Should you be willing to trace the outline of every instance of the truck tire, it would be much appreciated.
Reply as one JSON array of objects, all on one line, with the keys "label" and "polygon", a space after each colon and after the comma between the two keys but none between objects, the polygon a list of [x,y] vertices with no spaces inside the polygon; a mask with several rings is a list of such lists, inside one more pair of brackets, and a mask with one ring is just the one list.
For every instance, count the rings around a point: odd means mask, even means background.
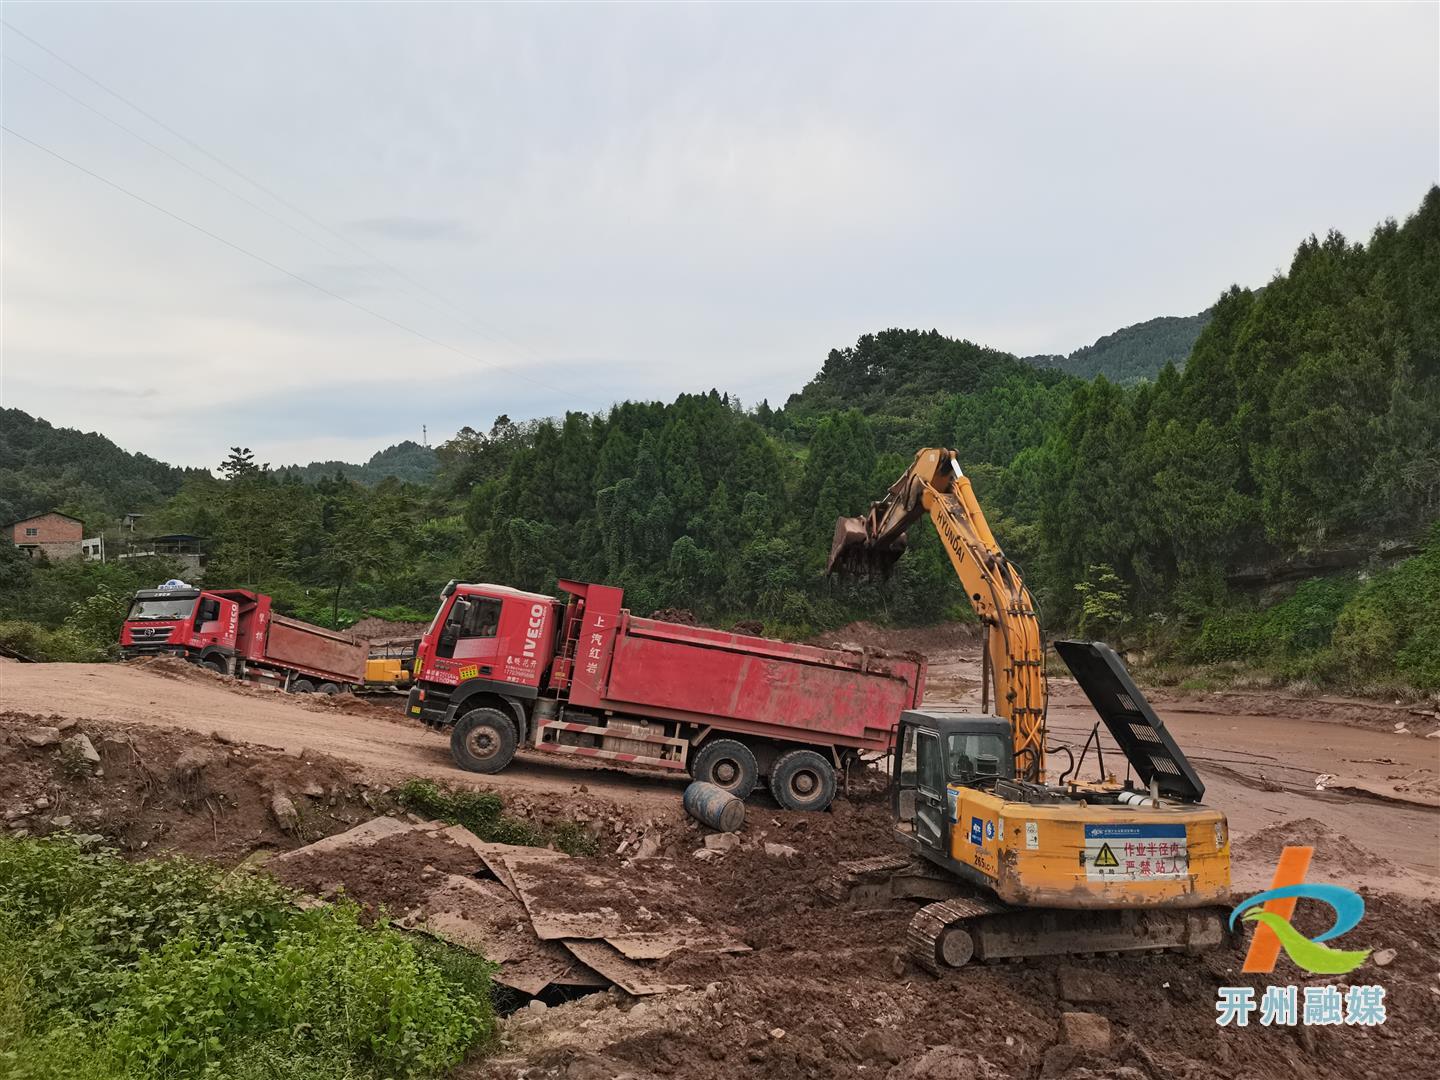
[{"label": "truck tire", "polygon": [[341,692],[340,688],[337,684],[328,681],[320,684],[317,689],[319,693],[329,696],[337,695]]},{"label": "truck tire", "polygon": [[830,806],[836,791],[836,776],[832,764],[818,753],[808,750],[792,750],[779,757],[772,767],[769,779],[771,794],[784,809],[798,811],[821,811]]},{"label": "truck tire", "polygon": [[311,693],[315,692],[315,686],[309,679],[297,679],[292,682],[290,688],[290,692],[294,694]]},{"label": "truck tire", "polygon": [[201,666],[210,670],[216,674],[221,675],[227,674],[225,661],[222,657],[216,656],[211,656],[201,661]]},{"label": "truck tire", "polygon": [[694,780],[712,783],[743,800],[750,795],[758,783],[759,769],[754,753],[743,743],[730,739],[719,739],[705,743],[691,761],[691,775]]},{"label": "truck tire", "polygon": [[452,757],[458,766],[469,771],[481,773],[495,773],[501,771],[513,760],[517,746],[517,733],[514,721],[496,708],[481,707],[467,712],[456,721],[451,734]]}]

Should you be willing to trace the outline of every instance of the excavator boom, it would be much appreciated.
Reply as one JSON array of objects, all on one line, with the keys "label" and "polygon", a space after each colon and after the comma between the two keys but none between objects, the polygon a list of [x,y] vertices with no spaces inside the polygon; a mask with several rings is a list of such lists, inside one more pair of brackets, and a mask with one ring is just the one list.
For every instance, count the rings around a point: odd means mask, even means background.
[{"label": "excavator boom", "polygon": [[953,450],[930,448],[919,451],[913,463],[863,517],[842,517],[837,521],[827,573],[887,577],[907,547],[906,531],[928,512],[971,604],[986,628],[985,653],[993,684],[996,713],[1011,721],[1017,774],[1033,781],[1043,778],[1046,688],[1043,644],[1037,614],[1030,593],[996,541]]}]

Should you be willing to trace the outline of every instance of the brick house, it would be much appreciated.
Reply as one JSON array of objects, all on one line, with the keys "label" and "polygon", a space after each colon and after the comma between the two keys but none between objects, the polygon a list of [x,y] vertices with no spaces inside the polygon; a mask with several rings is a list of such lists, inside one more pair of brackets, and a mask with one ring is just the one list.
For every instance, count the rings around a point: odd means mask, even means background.
[{"label": "brick house", "polygon": [[78,519],[53,511],[20,520],[4,527],[15,545],[33,556],[43,553],[53,560],[80,556],[85,524]]}]

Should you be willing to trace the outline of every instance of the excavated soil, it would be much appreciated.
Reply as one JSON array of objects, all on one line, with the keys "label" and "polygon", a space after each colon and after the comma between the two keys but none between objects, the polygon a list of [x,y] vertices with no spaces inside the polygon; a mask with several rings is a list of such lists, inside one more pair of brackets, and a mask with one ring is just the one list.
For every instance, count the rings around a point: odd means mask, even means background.
[{"label": "excavated soil", "polygon": [[[724,928],[755,950],[745,955],[681,954],[657,965],[666,981],[689,984],[689,991],[636,1003],[601,994],[537,1014],[523,1010],[507,1020],[501,1054],[465,1073],[474,1077],[680,1077],[701,1080],[739,1075],[828,1078],[873,1076],[896,1080],[950,1077],[1060,1077],[1135,1080],[1419,1075],[1440,1051],[1440,998],[1434,965],[1440,904],[1369,891],[1366,920],[1352,936],[1364,947],[1397,951],[1389,967],[1362,967],[1349,981],[1386,985],[1389,1020],[1381,1028],[1219,1028],[1214,1021],[1218,986],[1277,983],[1322,984],[1344,980],[1307,978],[1282,959],[1273,978],[1242,976],[1238,948],[1191,958],[1175,955],[978,965],[935,979],[904,961],[904,929],[918,905],[906,902],[868,911],[830,903],[815,892],[838,860],[887,848],[889,828],[882,803],[843,804],[831,815],[769,814],[748,824],[743,847],[707,864],[685,857],[630,864],[650,890],[662,879],[668,893],[683,893],[700,919]],[[1340,836],[1315,822],[1300,822],[1289,832],[1278,826],[1236,852],[1237,861],[1270,866],[1284,842],[1315,843],[1320,874],[1341,877],[1356,856]],[[1062,1040],[1059,1015],[1070,1010],[1094,1013],[1109,1019],[1113,1039],[1107,1051],[1082,1050]],[[1062,986],[1089,982],[1101,1000],[1066,1002]],[[1303,906],[1295,924],[1307,934],[1322,931],[1328,920]],[[791,845],[802,853],[792,857],[766,855],[763,840]],[[681,847],[700,843],[698,828]]]},{"label": "excavated soil", "polygon": [[386,620],[375,617],[366,617],[348,628],[346,632],[371,643],[414,640],[419,638],[424,632],[428,624],[423,622],[410,622]]},{"label": "excavated soil", "polygon": [[[390,803],[382,789],[370,786],[355,767],[303,746],[293,751],[237,744],[189,733],[8,712],[0,714],[0,801],[10,835],[43,835],[62,830],[95,835],[131,854],[177,852],[232,863],[260,849],[287,849],[353,826]],[[87,737],[101,761],[89,766],[64,745],[79,734]],[[32,736],[47,729],[59,730],[59,741],[48,745],[32,746]],[[276,813],[276,796],[290,800],[297,814],[293,819]]]}]

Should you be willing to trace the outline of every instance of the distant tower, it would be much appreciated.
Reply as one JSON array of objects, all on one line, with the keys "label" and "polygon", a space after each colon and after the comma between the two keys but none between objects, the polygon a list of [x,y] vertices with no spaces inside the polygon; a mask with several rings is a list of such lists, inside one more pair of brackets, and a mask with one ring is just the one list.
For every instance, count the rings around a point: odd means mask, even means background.
[{"label": "distant tower", "polygon": [[427,426],[422,424],[422,445],[428,448],[428,430]]}]

